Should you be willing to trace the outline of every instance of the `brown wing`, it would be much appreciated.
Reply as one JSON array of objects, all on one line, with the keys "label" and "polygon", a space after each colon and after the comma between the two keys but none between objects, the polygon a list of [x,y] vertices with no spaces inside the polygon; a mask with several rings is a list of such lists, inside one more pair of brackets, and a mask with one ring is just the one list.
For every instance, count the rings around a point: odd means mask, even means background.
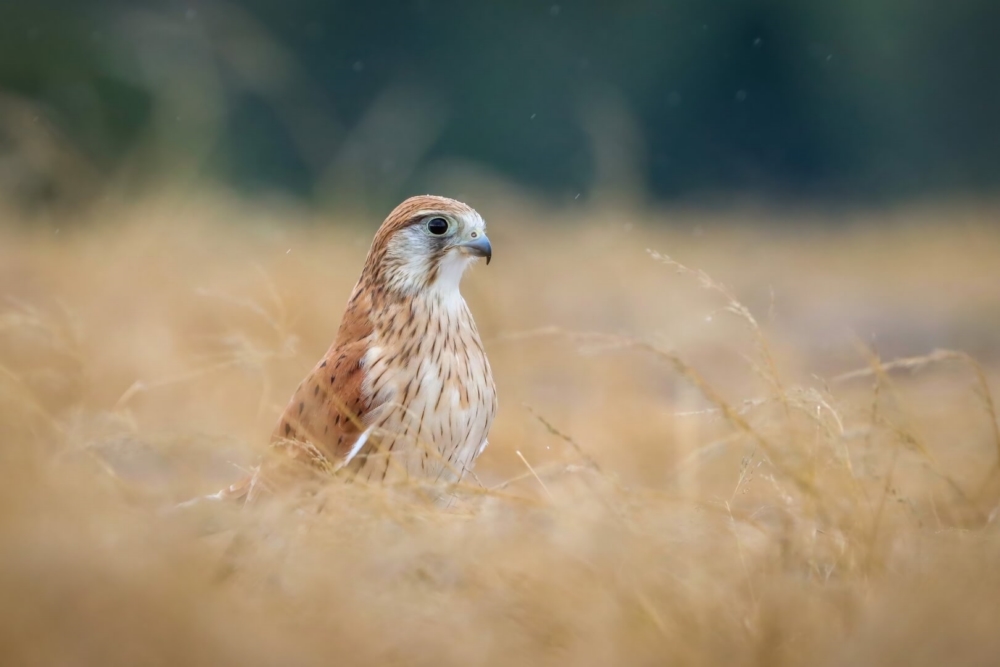
[{"label": "brown wing", "polygon": [[272,433],[270,449],[265,458],[250,475],[219,493],[220,497],[251,500],[258,490],[280,484],[279,477],[303,468],[300,463],[327,470],[334,470],[340,467],[365,429],[365,418],[374,406],[363,394],[364,369],[361,364],[367,351],[372,328],[368,292],[359,285],[351,299],[334,343],[323,358],[298,386]]}]

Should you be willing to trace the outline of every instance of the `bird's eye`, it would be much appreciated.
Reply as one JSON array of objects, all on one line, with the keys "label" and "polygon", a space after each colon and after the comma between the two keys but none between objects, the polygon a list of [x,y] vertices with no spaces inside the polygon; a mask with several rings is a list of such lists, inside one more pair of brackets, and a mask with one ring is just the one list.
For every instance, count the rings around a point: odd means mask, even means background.
[{"label": "bird's eye", "polygon": [[427,228],[430,233],[436,235],[444,235],[448,230],[449,226],[447,220],[440,217],[436,217],[427,222]]}]

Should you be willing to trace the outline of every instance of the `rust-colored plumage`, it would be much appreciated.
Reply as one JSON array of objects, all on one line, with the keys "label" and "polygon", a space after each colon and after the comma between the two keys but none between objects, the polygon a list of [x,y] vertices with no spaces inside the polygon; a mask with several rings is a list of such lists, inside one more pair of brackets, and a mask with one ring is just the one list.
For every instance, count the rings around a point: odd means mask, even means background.
[{"label": "rust-colored plumage", "polygon": [[[458,287],[463,271],[478,257],[491,258],[491,249],[480,214],[461,202],[437,196],[417,196],[404,201],[389,215],[378,230],[332,346],[297,388],[270,438],[275,449],[292,456],[279,456],[282,469],[291,461],[307,461],[347,477],[395,483],[415,476],[450,482],[460,480],[483,450],[498,405],[490,367],[474,322]],[[277,479],[277,463],[262,463],[252,474],[214,497],[251,497]]]}]

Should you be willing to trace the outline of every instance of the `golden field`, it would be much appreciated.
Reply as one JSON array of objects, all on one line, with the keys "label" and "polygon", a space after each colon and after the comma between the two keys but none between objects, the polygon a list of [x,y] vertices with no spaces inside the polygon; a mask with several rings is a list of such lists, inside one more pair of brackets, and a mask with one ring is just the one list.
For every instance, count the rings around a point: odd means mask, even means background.
[{"label": "golden field", "polygon": [[270,428],[294,387],[329,344],[382,212],[335,217],[281,203],[205,194],[162,196],[29,222],[7,212],[0,229],[0,658],[4,665],[884,665],[994,665],[1000,650],[1000,426],[1000,236],[995,205],[947,204],[829,215],[752,207],[715,213],[602,202],[553,208],[514,194],[466,198],[487,220],[496,255],[490,267],[476,266],[463,284],[496,374],[501,408],[486,452],[448,510],[417,504],[392,489],[331,484],[244,508],[205,503],[181,512],[174,504],[234,480],[264,451]]}]

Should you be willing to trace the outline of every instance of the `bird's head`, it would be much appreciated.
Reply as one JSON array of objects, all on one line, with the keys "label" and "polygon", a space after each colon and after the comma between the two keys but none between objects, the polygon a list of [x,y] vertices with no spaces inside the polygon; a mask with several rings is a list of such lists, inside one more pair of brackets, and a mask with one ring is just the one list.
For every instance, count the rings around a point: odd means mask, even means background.
[{"label": "bird's head", "polygon": [[376,279],[387,289],[400,294],[410,295],[428,291],[445,295],[457,292],[463,272],[478,258],[485,257],[488,265],[492,255],[491,243],[485,233],[485,222],[476,211],[464,203],[443,197],[424,195],[405,200],[390,213],[377,232],[366,262],[365,273]]}]

